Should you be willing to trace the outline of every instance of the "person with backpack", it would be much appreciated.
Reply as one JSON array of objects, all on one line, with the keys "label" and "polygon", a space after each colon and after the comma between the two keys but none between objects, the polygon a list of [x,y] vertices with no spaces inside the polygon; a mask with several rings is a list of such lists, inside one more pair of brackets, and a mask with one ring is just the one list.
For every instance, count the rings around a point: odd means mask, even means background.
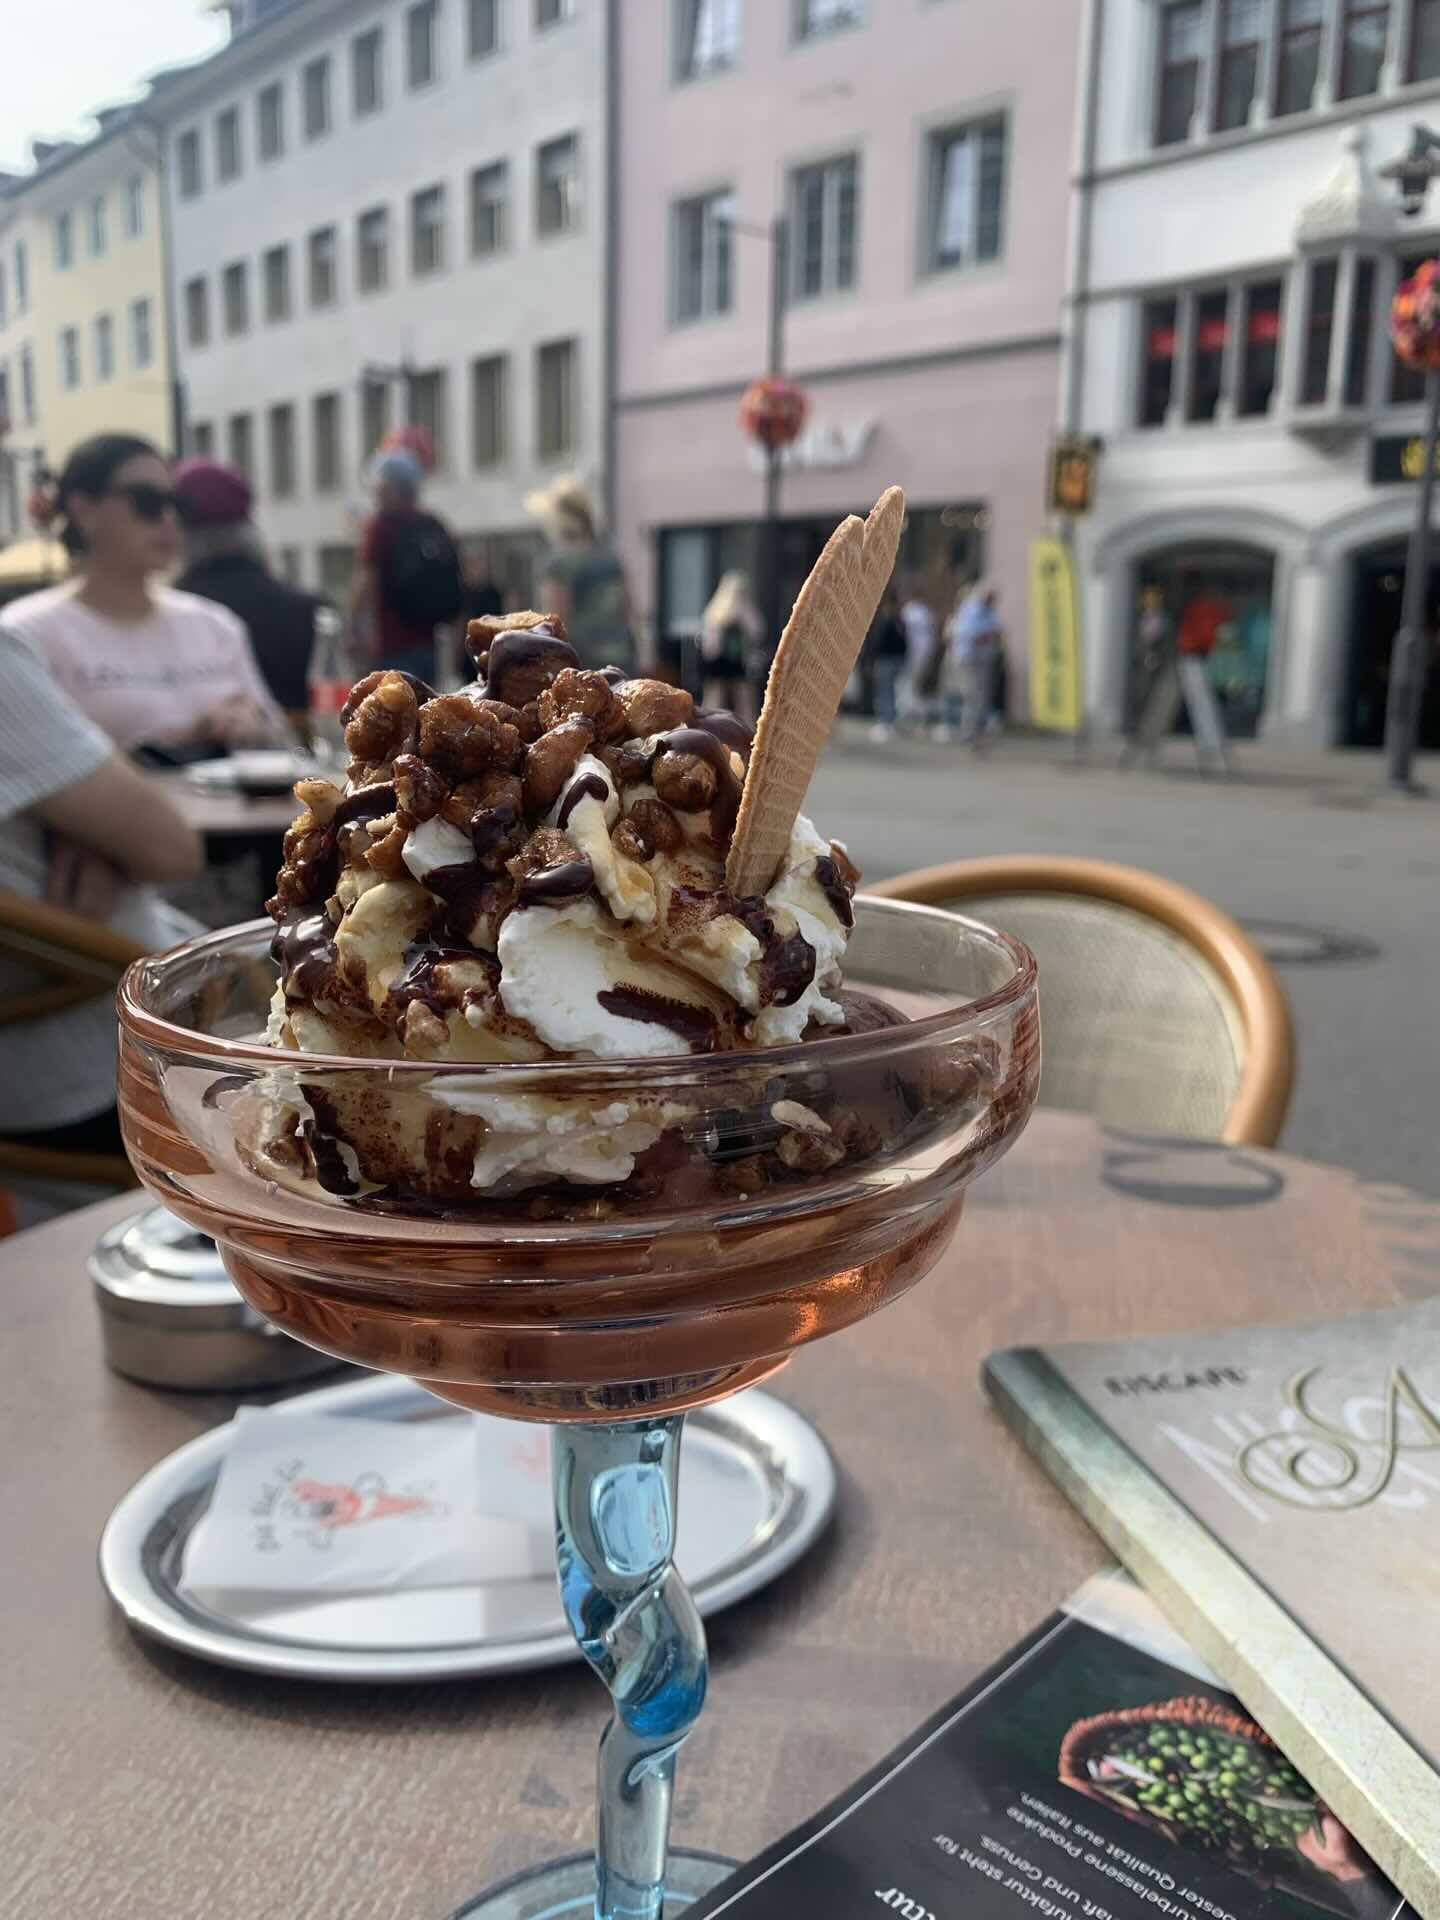
[{"label": "person with backpack", "polygon": [[407,672],[431,683],[435,673],[435,628],[458,620],[465,600],[459,552],[447,527],[421,505],[422,468],[417,456],[406,447],[383,453],[375,463],[376,511],[366,525],[347,610],[353,626],[370,637],[374,666]]},{"label": "person with backpack", "polygon": [[541,521],[551,545],[540,566],[539,607],[563,620],[569,642],[586,668],[612,665],[633,673],[637,659],[628,586],[621,561],[600,533],[597,511],[590,492],[577,475],[567,475],[525,498],[525,509]]}]

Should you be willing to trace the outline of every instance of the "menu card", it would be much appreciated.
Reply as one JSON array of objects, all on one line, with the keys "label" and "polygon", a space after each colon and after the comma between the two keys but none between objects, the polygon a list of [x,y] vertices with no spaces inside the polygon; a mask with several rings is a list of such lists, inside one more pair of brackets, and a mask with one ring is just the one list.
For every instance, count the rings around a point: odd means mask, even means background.
[{"label": "menu card", "polygon": [[1412,1913],[1338,1820],[1138,1588],[1118,1572],[1094,1581],[833,1804],[687,1910],[690,1920],[878,1919],[887,1911],[913,1920],[1152,1920],[1285,1920],[1398,1920]]},{"label": "menu card", "polygon": [[1430,1654],[1440,1613],[1440,1300],[1324,1323],[1224,1331],[1123,1343],[1015,1350],[990,1356],[985,1376],[1000,1409],[1058,1483],[1424,1914],[1440,1917],[1440,1664]]}]

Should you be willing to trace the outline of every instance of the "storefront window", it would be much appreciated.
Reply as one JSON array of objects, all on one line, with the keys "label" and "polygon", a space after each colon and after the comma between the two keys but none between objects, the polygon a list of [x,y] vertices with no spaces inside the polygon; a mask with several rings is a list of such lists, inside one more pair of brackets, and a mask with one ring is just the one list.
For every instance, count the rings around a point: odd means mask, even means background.
[{"label": "storefront window", "polygon": [[1310,263],[1299,399],[1301,405],[1323,405],[1327,397],[1338,263],[1334,258],[1314,260]]},{"label": "storefront window", "polygon": [[1220,54],[1215,114],[1216,131],[1224,131],[1246,126],[1256,92],[1260,66],[1260,49],[1263,24],[1262,0],[1223,0],[1220,27]]},{"label": "storefront window", "polygon": [[1243,417],[1262,415],[1269,411],[1275,388],[1282,320],[1282,284],[1276,281],[1252,284],[1245,289],[1244,347],[1237,411]]},{"label": "storefront window", "polygon": [[1188,140],[1197,104],[1202,57],[1203,11],[1201,0],[1177,0],[1165,7],[1160,24],[1160,67],[1154,140],[1157,147]]},{"label": "storefront window", "polygon": [[1339,96],[1344,99],[1366,96],[1378,90],[1385,53],[1389,21],[1389,0],[1349,0],[1342,0],[1343,9],[1341,66]]},{"label": "storefront window", "polygon": [[1172,298],[1146,302],[1142,310],[1142,333],[1143,361],[1139,413],[1140,425],[1145,426],[1164,425],[1171,401],[1177,338],[1177,301]]},{"label": "storefront window", "polygon": [[[1270,554],[1238,544],[1198,542],[1164,550],[1141,563],[1136,576],[1136,605],[1147,613],[1143,626],[1137,618],[1130,695],[1131,712],[1138,714],[1143,708],[1153,674],[1166,668],[1185,623],[1187,610],[1196,600],[1218,601],[1223,618],[1205,665],[1228,733],[1232,738],[1251,738],[1257,733],[1264,702],[1272,631],[1274,563]],[[1155,611],[1160,613],[1165,644],[1155,647]],[[1183,709],[1176,727],[1186,727]]]},{"label": "storefront window", "polygon": [[1311,106],[1318,76],[1325,0],[1280,0],[1280,42],[1277,50],[1275,112],[1277,117],[1307,111]]},{"label": "storefront window", "polygon": [[1216,417],[1221,393],[1228,333],[1228,291],[1221,289],[1200,294],[1195,299],[1192,344],[1191,375],[1186,416],[1191,423],[1211,421]]}]

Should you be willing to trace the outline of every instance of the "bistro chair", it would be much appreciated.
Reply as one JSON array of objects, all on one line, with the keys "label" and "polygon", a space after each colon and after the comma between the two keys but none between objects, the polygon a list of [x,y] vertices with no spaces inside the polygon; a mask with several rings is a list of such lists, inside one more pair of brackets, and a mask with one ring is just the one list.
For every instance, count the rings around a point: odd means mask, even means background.
[{"label": "bistro chair", "polygon": [[1285,993],[1268,962],[1239,925],[1209,901],[1152,873],[1104,861],[1045,855],[1017,855],[964,860],[907,873],[872,888],[879,896],[950,908],[1012,932],[1032,948],[1039,960],[1043,1059],[1040,1104],[1093,1114],[1100,1122],[1163,1134],[1271,1147],[1279,1137],[1289,1104],[1294,1072],[1293,1026]]},{"label": "bistro chair", "polygon": [[[0,997],[0,1028],[55,1014],[99,996],[112,996],[125,967],[148,951],[144,944],[99,922],[6,890],[0,890],[0,951],[25,962],[34,972],[34,982]],[[134,1173],[123,1155],[69,1152],[0,1136],[0,1181],[117,1190],[136,1185]],[[88,1193],[71,1200],[72,1205],[92,1196]]]}]

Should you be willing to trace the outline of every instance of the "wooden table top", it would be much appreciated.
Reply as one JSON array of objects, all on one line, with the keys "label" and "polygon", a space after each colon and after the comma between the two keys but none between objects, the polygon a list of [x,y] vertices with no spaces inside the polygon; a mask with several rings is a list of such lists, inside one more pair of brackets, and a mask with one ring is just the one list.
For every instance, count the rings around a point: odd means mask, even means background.
[{"label": "wooden table top", "polygon": [[151,777],[195,830],[209,839],[283,834],[295,817],[298,805],[290,794],[252,799],[240,793],[210,790],[188,780],[183,772],[152,773]]},{"label": "wooden table top", "polygon": [[[1007,1161],[974,1189],[959,1238],[942,1267],[905,1300],[866,1325],[802,1353],[777,1383],[782,1395],[817,1421],[837,1456],[842,1486],[834,1527],[811,1555],[768,1591],[711,1621],[711,1700],[679,1766],[675,1841],[745,1858],[846,1786],[1105,1562],[1104,1550],[989,1410],[977,1378],[981,1357],[996,1346],[1322,1316],[1432,1295],[1440,1281],[1440,1206],[1285,1157],[1208,1145],[1161,1146],[1069,1116],[1041,1113]],[[108,1602],[95,1573],[96,1540],[113,1505],[145,1468],[228,1413],[233,1401],[144,1390],[105,1370],[84,1259],[102,1226],[136,1202],[130,1195],[0,1245],[6,1338],[0,1350],[0,1604],[6,1677],[0,1748],[0,1912],[17,1920],[108,1920],[121,1911],[159,1920],[439,1920],[492,1879],[589,1844],[594,1744],[606,1706],[599,1686],[581,1666],[507,1678],[393,1688],[299,1685],[217,1669],[135,1638]]]}]

